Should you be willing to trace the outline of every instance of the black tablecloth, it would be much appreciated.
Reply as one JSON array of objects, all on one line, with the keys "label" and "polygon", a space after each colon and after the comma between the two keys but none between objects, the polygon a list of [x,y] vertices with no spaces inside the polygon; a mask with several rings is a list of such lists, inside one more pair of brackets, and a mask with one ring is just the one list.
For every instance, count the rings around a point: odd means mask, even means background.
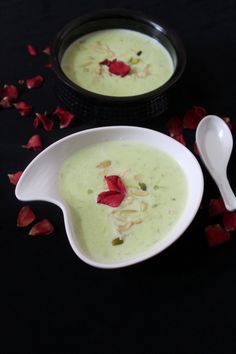
[{"label": "black tablecloth", "polygon": [[[19,209],[26,204],[17,200],[7,175],[24,169],[38,153],[21,148],[32,134],[38,133],[42,136],[44,148],[60,138],[74,132],[98,125],[91,122],[81,121],[79,117],[66,129],[55,128],[49,133],[33,127],[33,114],[28,117],[21,117],[15,109],[1,109],[0,114],[0,190],[1,206],[0,265],[1,307],[0,316],[1,328],[0,353],[128,353],[149,354],[153,353],[196,354],[222,353],[231,354],[236,352],[235,326],[236,310],[236,239],[232,231],[230,241],[216,248],[208,248],[203,229],[210,223],[207,208],[210,198],[219,198],[219,192],[204,168],[205,188],[202,207],[190,226],[181,238],[161,254],[140,264],[121,269],[111,270],[96,269],[82,262],[73,252],[66,236],[62,214],[58,207],[45,202],[30,202],[38,217],[50,219],[55,227],[54,235],[33,238],[27,235],[28,229],[16,228],[16,219]],[[23,99],[33,105],[34,112],[52,112],[59,103],[54,93],[54,73],[44,66],[49,58],[41,51],[51,43],[59,28],[72,18],[98,9],[120,7],[141,11],[167,23],[178,32],[184,43],[187,53],[187,65],[180,94],[168,114],[182,117],[185,111],[194,105],[204,106],[208,113],[229,117],[235,125],[236,39],[236,3],[232,0],[186,0],[172,1],[146,0],[90,1],[1,0],[0,5],[0,87],[41,74],[46,81],[42,87],[25,93]],[[236,175],[234,166],[236,155],[234,151],[229,166],[229,176],[234,190],[236,185]],[[27,44],[32,44],[39,50],[39,56],[31,57],[26,49]],[[146,125],[157,130],[163,130],[162,118]],[[185,140],[191,145],[194,141],[194,131],[185,131]]]}]

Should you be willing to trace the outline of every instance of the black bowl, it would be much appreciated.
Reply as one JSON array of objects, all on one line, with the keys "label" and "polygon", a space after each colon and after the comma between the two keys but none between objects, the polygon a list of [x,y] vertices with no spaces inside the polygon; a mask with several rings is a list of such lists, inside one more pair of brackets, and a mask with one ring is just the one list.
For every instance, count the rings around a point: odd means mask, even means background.
[{"label": "black bowl", "polygon": [[[121,9],[114,9],[110,10],[105,10],[76,18],[63,27],[57,35],[52,46],[52,54],[51,56],[53,68],[57,76],[56,93],[65,108],[85,119],[94,119],[116,124],[130,122],[136,123],[151,118],[157,117],[166,111],[171,103],[171,92],[184,71],[186,60],[185,50],[182,43],[176,34],[166,26],[149,18],[142,14],[133,11]],[[64,52],[73,41],[91,32],[104,29],[113,29],[120,28],[132,30],[140,32],[150,36],[159,41],[168,51],[172,59],[174,66],[174,72],[170,79],[160,87],[147,93],[128,97],[116,97],[97,94],[84,89],[71,81],[63,72],[60,63]]]}]

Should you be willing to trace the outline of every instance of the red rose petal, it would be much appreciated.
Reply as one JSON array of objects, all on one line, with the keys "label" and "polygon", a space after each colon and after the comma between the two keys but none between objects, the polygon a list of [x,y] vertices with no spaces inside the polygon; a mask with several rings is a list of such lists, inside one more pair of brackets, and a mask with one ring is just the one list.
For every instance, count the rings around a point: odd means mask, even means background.
[{"label": "red rose petal", "polygon": [[118,207],[122,202],[125,196],[124,194],[114,191],[107,191],[100,193],[97,198],[97,203],[103,204],[107,205],[111,207]]},{"label": "red rose petal", "polygon": [[122,194],[126,194],[126,189],[120,177],[116,175],[113,175],[109,176],[105,176],[105,179],[108,186],[109,191],[114,191],[118,192]]},{"label": "red rose petal", "polygon": [[213,247],[218,246],[230,240],[230,233],[223,228],[219,225],[209,225],[204,229],[206,239],[208,243],[209,247]]},{"label": "red rose petal", "polygon": [[2,108],[7,108],[11,107],[13,102],[18,98],[18,89],[13,85],[4,85],[4,87],[2,88],[0,88],[0,106],[4,107]]},{"label": "red rose petal", "polygon": [[65,128],[70,124],[74,117],[74,115],[68,111],[65,110],[58,106],[53,113],[53,115],[55,115],[59,118],[60,122],[60,128]]},{"label": "red rose petal", "polygon": [[51,48],[48,46],[43,49],[43,53],[47,54],[48,55],[52,54],[51,53]]},{"label": "red rose petal", "polygon": [[31,224],[36,218],[36,216],[32,210],[29,206],[25,206],[20,209],[20,210],[17,217],[17,226],[20,227],[25,227]]},{"label": "red rose petal", "polygon": [[21,146],[27,149],[31,149],[31,148],[36,152],[40,151],[42,148],[42,144],[41,137],[38,135],[33,135],[28,141],[26,145],[23,145]]},{"label": "red rose petal", "polygon": [[33,226],[29,232],[30,237],[31,236],[47,235],[51,234],[54,230],[54,226],[51,223],[51,222],[46,219],[44,219],[34,225]]},{"label": "red rose petal", "polygon": [[224,204],[223,200],[220,198],[216,199],[211,199],[209,203],[208,211],[210,216],[214,216],[221,215],[227,211]]},{"label": "red rose petal", "polygon": [[233,211],[233,212],[228,211],[224,213],[223,217],[223,221],[224,227],[226,231],[235,231],[236,229],[236,212]]},{"label": "red rose petal", "polygon": [[183,145],[186,146],[186,142],[183,135],[181,134],[177,135],[173,136],[175,137],[172,137]]},{"label": "red rose petal", "polygon": [[37,50],[30,44],[28,46],[27,44],[27,49],[29,54],[32,56],[37,56],[38,54]]},{"label": "red rose petal", "polygon": [[110,72],[115,75],[123,77],[130,73],[131,69],[130,65],[127,64],[122,61],[117,61],[119,60],[115,59],[111,61],[108,59],[106,59],[102,61],[99,64],[108,66]]},{"label": "red rose petal", "polygon": [[172,137],[180,135],[183,133],[183,128],[181,120],[176,116],[174,116],[169,119],[166,125],[166,130],[170,133],[168,134]]},{"label": "red rose petal", "polygon": [[23,172],[24,171],[19,171],[13,174],[8,174],[8,178],[9,178],[11,184],[16,185],[17,185],[18,182]]},{"label": "red rose petal", "polygon": [[32,106],[23,101],[21,101],[14,104],[14,105],[17,110],[18,110],[20,115],[24,117],[29,115],[32,108]]},{"label": "red rose petal", "polygon": [[46,113],[44,114],[42,114],[36,113],[36,116],[34,120],[34,124],[33,122],[35,128],[37,128],[39,124],[39,122],[41,122],[45,131],[51,131],[54,125],[54,122],[52,120],[47,117]]},{"label": "red rose petal", "polygon": [[185,114],[183,118],[183,128],[188,129],[196,129],[197,127],[197,126],[203,117],[206,116],[207,112],[206,112],[205,108],[204,108],[200,106],[194,106],[188,110]]},{"label": "red rose petal", "polygon": [[28,79],[25,81],[26,85],[27,88],[30,89],[36,88],[40,87],[43,83],[44,79],[41,75],[38,75],[30,79]]},{"label": "red rose petal", "polygon": [[228,117],[222,117],[222,118],[226,124],[227,124],[231,131],[233,129],[233,125],[231,119]]}]

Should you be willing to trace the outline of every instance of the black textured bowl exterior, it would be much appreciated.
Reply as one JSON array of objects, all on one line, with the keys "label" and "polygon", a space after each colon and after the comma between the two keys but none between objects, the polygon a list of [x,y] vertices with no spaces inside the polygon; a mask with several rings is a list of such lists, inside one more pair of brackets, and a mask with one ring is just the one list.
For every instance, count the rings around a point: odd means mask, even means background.
[{"label": "black textured bowl exterior", "polygon": [[[75,19],[70,22],[58,33],[52,46],[52,54],[51,56],[53,67],[57,77],[56,87],[56,93],[63,106],[72,112],[85,119],[101,120],[105,122],[111,122],[111,121],[123,123],[128,122],[132,122],[136,123],[148,119],[157,117],[166,111],[171,103],[171,91],[180,78],[185,68],[186,58],[184,47],[175,33],[168,28],[136,12],[122,9],[114,9],[112,10],[106,10],[83,16]],[[91,92],[80,87],[71,81],[63,72],[60,65],[61,59],[66,49],[72,42],[85,34],[99,30],[112,28],[119,28],[128,29],[140,32],[150,36],[159,41],[168,51],[172,59],[174,66],[174,72],[171,78],[163,85],[157,89],[144,94],[127,97],[116,97],[101,95]]]}]

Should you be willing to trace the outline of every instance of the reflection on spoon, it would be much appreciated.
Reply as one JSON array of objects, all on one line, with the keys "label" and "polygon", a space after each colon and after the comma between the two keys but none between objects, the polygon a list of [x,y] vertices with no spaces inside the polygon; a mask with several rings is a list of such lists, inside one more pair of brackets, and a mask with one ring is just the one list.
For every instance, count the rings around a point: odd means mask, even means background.
[{"label": "reflection on spoon", "polygon": [[233,140],[231,132],[226,123],[220,117],[213,115],[209,115],[202,119],[197,128],[196,133],[196,143],[201,158],[209,172],[215,181],[219,189],[227,210],[231,211],[236,209],[236,198],[230,186],[227,176],[227,167],[231,154],[233,146]]}]

